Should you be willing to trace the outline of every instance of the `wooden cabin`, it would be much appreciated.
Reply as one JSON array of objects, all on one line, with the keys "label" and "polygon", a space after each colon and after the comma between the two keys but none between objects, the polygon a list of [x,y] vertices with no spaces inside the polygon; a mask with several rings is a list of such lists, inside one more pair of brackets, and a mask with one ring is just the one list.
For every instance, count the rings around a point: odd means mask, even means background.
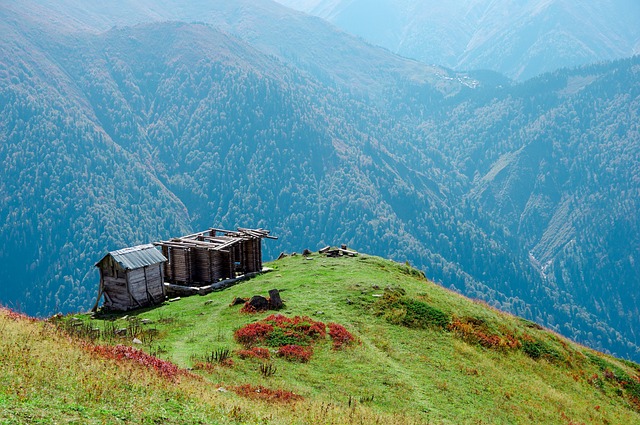
[{"label": "wooden cabin", "polygon": [[96,264],[100,271],[100,284],[98,300],[94,309],[98,306],[101,297],[104,296],[104,308],[123,311],[162,303],[165,299],[164,274],[164,264],[168,261],[153,244],[147,244],[122,249],[110,252]]},{"label": "wooden cabin", "polygon": [[246,229],[240,228],[236,231],[213,229],[165,241],[154,243],[162,248],[162,254],[169,260],[164,265],[165,281],[171,284],[198,287],[207,286],[222,280],[231,279],[250,273],[262,271],[262,238],[277,239],[269,235],[269,231],[262,229]]}]

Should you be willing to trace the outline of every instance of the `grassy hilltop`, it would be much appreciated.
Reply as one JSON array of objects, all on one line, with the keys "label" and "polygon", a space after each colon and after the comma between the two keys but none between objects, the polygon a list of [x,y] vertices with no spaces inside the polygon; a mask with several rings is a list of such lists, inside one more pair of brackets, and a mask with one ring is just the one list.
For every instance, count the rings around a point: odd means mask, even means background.
[{"label": "grassy hilltop", "polygon": [[[270,264],[274,271],[205,297],[194,296],[154,308],[117,315],[77,315],[40,322],[5,310],[0,310],[0,424],[27,423],[87,423],[344,424],[377,423],[509,424],[518,423],[571,424],[640,424],[640,365],[606,356],[571,342],[524,319],[508,315],[439,287],[408,266],[369,256],[334,258],[316,255],[288,257]],[[266,296],[273,288],[279,289],[286,306],[281,310],[253,313],[241,312],[242,305],[229,306],[234,297]],[[280,346],[299,345],[288,351]],[[268,317],[276,313],[288,318]]]}]

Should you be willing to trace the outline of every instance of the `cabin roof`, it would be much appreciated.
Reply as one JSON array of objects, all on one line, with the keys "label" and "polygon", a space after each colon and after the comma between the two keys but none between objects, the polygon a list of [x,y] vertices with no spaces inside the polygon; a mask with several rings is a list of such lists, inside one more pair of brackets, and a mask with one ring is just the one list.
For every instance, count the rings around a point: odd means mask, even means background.
[{"label": "cabin roof", "polygon": [[[212,228],[208,230],[176,238],[166,241],[155,242],[154,245],[185,249],[193,248],[214,251],[227,249],[230,247],[243,241],[261,239],[263,238],[276,239],[278,238],[269,235],[270,231],[262,229],[252,229],[240,228],[236,231],[225,230]],[[215,234],[220,233],[220,235]]]},{"label": "cabin roof", "polygon": [[139,268],[160,263],[168,261],[163,254],[151,244],[145,244],[126,248],[110,252],[95,265],[99,266],[102,261],[110,255],[124,270],[130,270]]}]

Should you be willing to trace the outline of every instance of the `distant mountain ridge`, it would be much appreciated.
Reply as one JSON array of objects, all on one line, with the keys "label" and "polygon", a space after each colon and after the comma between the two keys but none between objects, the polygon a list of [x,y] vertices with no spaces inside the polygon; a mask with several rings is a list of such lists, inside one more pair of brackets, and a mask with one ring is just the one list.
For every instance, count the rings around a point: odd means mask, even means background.
[{"label": "distant mountain ridge", "polygon": [[447,66],[457,70],[489,69],[522,80],[563,67],[580,65],[603,60],[618,59],[640,53],[640,4],[632,0],[611,0],[595,2],[577,2],[569,0],[531,0],[523,2],[514,2],[507,0],[470,0],[450,2],[407,0],[379,0],[375,1],[357,0],[276,0],[285,5],[325,19],[341,28],[370,42],[387,48],[393,52],[425,62]]},{"label": "distant mountain ridge", "polygon": [[638,169],[638,58],[552,73],[515,86],[490,73],[461,74],[399,58],[338,31],[322,22],[269,2],[257,3],[254,11],[247,2],[208,2],[199,23],[166,21],[176,3],[155,3],[157,18],[132,26],[105,27],[105,17],[84,2],[53,16],[48,27],[37,3],[25,3],[25,9],[1,8],[0,159],[3,169],[0,184],[0,265],[6,272],[0,287],[1,301],[41,315],[86,308],[97,294],[97,275],[92,265],[107,251],[215,226],[263,226],[281,238],[265,246],[267,257],[338,242],[414,264],[436,280],[466,294],[547,325],[572,338],[622,356],[638,357],[638,301],[634,296],[638,283]]}]

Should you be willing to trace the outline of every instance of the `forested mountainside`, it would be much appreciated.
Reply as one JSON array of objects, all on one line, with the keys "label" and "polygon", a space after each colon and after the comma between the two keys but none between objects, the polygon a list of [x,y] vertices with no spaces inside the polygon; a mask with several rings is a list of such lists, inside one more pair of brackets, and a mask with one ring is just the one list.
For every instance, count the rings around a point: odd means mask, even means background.
[{"label": "forested mountainside", "polygon": [[506,0],[470,0],[445,2],[434,0],[276,0],[287,6],[325,19],[349,32],[404,56],[461,70],[488,69],[501,72],[513,78],[522,80],[563,67],[574,66],[593,62],[627,57],[640,52],[640,4],[633,0],[610,0],[594,2],[577,2],[570,0],[532,0],[517,2]]},{"label": "forested mountainside", "polygon": [[[1,301],[36,315],[87,308],[96,296],[97,276],[92,265],[107,251],[215,226],[265,226],[281,239],[265,243],[267,256],[337,243],[415,264],[436,280],[469,295],[537,321],[582,342],[624,356],[637,358],[638,300],[634,297],[640,278],[638,267],[638,102],[640,60],[636,58],[550,74],[513,86],[494,74],[463,75],[399,58],[311,19],[265,2],[255,19],[241,1],[235,9],[225,2],[213,23],[163,22],[117,27],[104,31],[60,14],[49,27],[26,12],[5,7],[0,46],[0,159],[3,171],[0,181],[0,266],[5,271],[0,288]],[[288,45],[269,44],[284,38],[284,28],[299,28],[297,34],[313,34],[308,25],[322,26],[339,48],[328,49],[327,38],[292,37]],[[312,50],[330,49],[314,69]],[[248,21],[257,25],[248,33]]]}]

